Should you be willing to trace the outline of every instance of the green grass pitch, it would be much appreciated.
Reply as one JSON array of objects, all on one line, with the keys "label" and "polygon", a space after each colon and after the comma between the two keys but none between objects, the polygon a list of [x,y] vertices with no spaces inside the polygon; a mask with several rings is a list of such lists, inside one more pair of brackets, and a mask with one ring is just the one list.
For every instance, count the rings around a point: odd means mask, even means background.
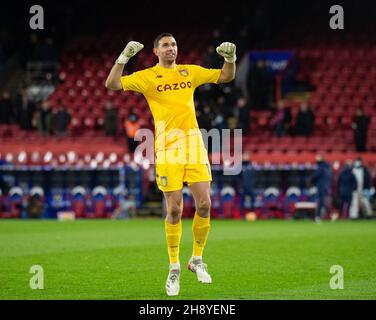
[{"label": "green grass pitch", "polygon": [[[187,270],[186,264],[191,254],[192,244],[191,220],[183,220],[183,235],[180,254],[182,267],[180,296],[171,298],[165,295],[164,287],[168,269],[168,263],[163,219],[138,219],[123,221],[81,221],[69,222],[47,221],[0,221],[0,299],[163,299],[326,299],[376,299],[376,221],[349,221],[327,222],[317,225],[310,221],[212,221],[212,227],[204,254],[204,259],[213,278],[211,285],[198,283],[194,274]],[[29,272],[31,265],[42,265],[44,272],[44,290],[31,290],[28,283],[33,275]],[[330,269],[332,265],[341,265],[344,271],[344,289],[332,290],[329,285],[331,276]]]}]

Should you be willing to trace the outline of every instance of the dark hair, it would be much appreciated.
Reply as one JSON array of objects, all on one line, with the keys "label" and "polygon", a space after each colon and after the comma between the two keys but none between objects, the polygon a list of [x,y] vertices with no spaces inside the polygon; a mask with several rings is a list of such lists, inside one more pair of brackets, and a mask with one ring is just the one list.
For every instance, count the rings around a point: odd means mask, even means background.
[{"label": "dark hair", "polygon": [[175,37],[170,33],[162,33],[158,35],[155,39],[153,43],[154,44],[154,48],[157,48],[159,44],[159,41],[164,37]]}]

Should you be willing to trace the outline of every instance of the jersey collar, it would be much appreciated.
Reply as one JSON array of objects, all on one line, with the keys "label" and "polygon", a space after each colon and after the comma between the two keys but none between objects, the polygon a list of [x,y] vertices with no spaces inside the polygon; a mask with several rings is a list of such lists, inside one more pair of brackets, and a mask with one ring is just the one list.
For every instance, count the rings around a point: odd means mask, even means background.
[{"label": "jersey collar", "polygon": [[173,72],[177,70],[178,66],[177,63],[174,68],[166,68],[162,66],[161,66],[158,64],[157,63],[155,67],[159,70],[165,72]]}]

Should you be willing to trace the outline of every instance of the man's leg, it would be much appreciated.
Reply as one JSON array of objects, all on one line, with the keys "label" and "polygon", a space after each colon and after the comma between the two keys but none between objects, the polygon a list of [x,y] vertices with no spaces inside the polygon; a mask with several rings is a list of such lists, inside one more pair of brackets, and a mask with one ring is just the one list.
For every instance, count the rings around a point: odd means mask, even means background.
[{"label": "man's leg", "polygon": [[356,148],[357,153],[358,152],[361,152],[362,146],[361,137],[360,139],[359,133],[355,132],[354,135],[354,140]]},{"label": "man's leg", "polygon": [[340,218],[344,218],[346,215],[344,211],[346,206],[346,197],[342,195],[340,195],[339,198],[339,203],[338,207],[339,211],[339,216]]},{"label": "man's leg", "polygon": [[351,209],[352,198],[352,194],[347,194],[344,201],[346,205],[345,211],[344,214],[344,218],[348,218],[349,217],[350,207]]},{"label": "man's leg", "polygon": [[210,194],[210,182],[196,182],[189,186],[195,201],[196,211],[193,221],[192,228],[194,241],[192,258],[189,263],[189,269],[196,273],[199,281],[205,283],[211,283],[212,280],[206,269],[206,266],[202,260],[203,251],[207,240],[210,228],[210,209],[211,205]]},{"label": "man's leg", "polygon": [[372,216],[372,208],[369,200],[366,196],[362,195],[361,196],[361,202],[364,209],[365,215],[365,216],[369,218],[370,217]]},{"label": "man's leg", "polygon": [[167,213],[165,222],[166,238],[167,241],[170,264],[179,264],[179,248],[182,232],[181,217],[183,205],[182,196],[182,191],[178,190],[180,191],[164,192],[165,200],[166,198]]},{"label": "man's leg", "polygon": [[352,199],[349,212],[349,218],[352,219],[357,219],[359,214],[359,199],[358,192],[356,191],[354,191],[352,197]]},{"label": "man's leg", "polygon": [[170,265],[169,269],[170,269],[166,284],[166,291],[169,296],[178,295],[180,288],[179,283],[180,269],[179,252],[182,233],[182,226],[181,222],[182,206],[183,203],[182,198],[182,190],[177,190],[179,191],[163,192],[166,200],[167,212],[165,223],[165,228],[167,245]]},{"label": "man's leg", "polygon": [[192,228],[194,239],[193,253],[193,257],[202,257],[203,252],[206,242],[210,228],[210,209],[211,205],[210,194],[210,182],[198,182],[191,185],[190,188],[193,197],[195,201],[196,210],[193,222]]},{"label": "man's leg", "polygon": [[322,218],[323,209],[325,208],[325,195],[320,194],[318,195],[318,199],[317,206],[315,216],[315,221],[316,223],[320,223]]}]

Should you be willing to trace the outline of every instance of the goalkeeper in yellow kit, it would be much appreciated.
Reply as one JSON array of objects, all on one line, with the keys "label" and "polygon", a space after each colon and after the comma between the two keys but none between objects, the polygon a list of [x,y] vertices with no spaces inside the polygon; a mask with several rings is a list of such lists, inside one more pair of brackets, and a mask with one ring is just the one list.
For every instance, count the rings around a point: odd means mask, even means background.
[{"label": "goalkeeper in yellow kit", "polygon": [[177,43],[172,34],[164,33],[155,38],[153,52],[158,58],[158,63],[153,67],[139,71],[127,76],[123,76],[124,67],[127,62],[144,47],[141,43],[134,41],[129,42],[112,68],[106,81],[106,88],[113,90],[130,90],[142,93],[145,97],[153,115],[155,127],[155,143],[156,175],[157,185],[164,195],[166,201],[167,213],[165,224],[165,229],[170,266],[166,284],[166,291],[169,296],[178,295],[180,288],[180,273],[179,250],[182,233],[181,215],[182,211],[182,193],[183,183],[187,183],[195,201],[196,212],[193,221],[192,227],[194,240],[192,256],[188,263],[188,267],[191,271],[196,273],[198,281],[211,284],[212,280],[202,259],[203,250],[207,239],[210,227],[210,183],[212,179],[208,157],[198,125],[195,113],[194,100],[194,91],[198,86],[208,83],[224,83],[232,81],[235,77],[236,46],[226,41],[217,47],[217,51],[225,60],[222,69],[208,69],[195,65],[182,65],[176,64],[178,49]]}]

